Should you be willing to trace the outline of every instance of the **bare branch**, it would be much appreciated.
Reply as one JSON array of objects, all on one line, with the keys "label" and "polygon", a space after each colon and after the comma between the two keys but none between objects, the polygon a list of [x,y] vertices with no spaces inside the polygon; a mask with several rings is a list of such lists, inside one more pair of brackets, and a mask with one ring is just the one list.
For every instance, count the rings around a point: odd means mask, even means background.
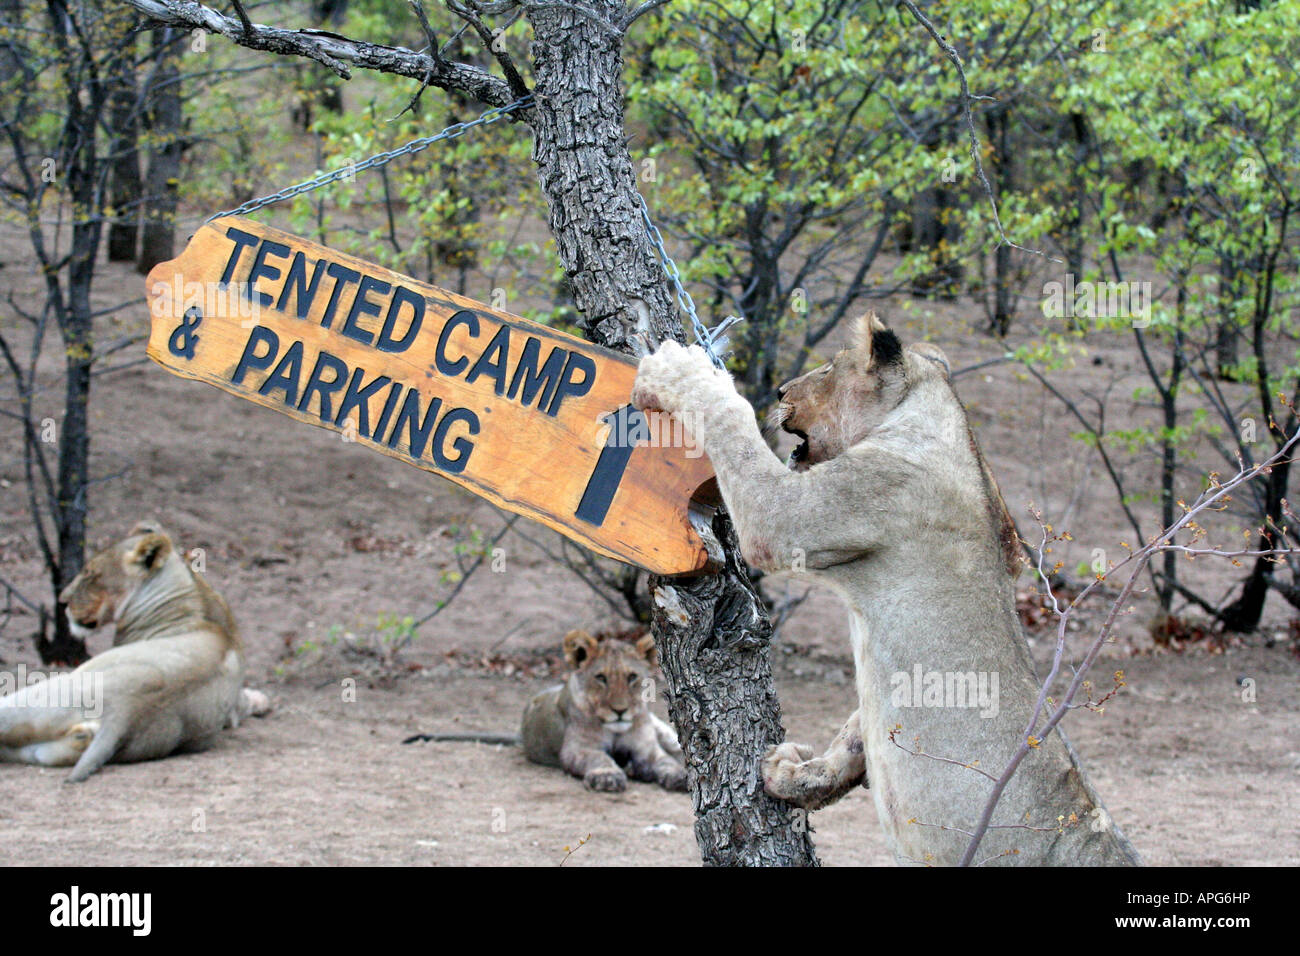
[{"label": "bare branch", "polygon": [[666,4],[670,0],[647,0],[629,11],[621,21],[621,25],[624,30],[642,16]]},{"label": "bare branch", "polygon": [[[1051,671],[1043,683],[1032,715],[1016,751],[995,784],[959,866],[971,865],[980,842],[990,827],[993,813],[1002,795],[1024,758],[1044,740],[1074,706],[1074,699],[1087,681],[1086,676],[1102,648],[1110,639],[1114,625],[1148,564],[1159,552],[1188,550],[1187,546],[1175,544],[1174,539],[1180,532],[1189,530],[1198,538],[1205,534],[1198,522],[1199,515],[1222,508],[1234,490],[1284,462],[1300,440],[1300,430],[1269,459],[1254,466],[1243,466],[1225,482],[1211,474],[1209,487],[1189,505],[1183,505],[1183,515],[1106,573],[1100,573],[1063,611],[1056,600],[1041,556],[1051,533],[1050,527],[1045,525],[1037,570],[1047,589],[1058,616],[1057,641]],[[1048,697],[1051,685],[1059,671],[1065,648],[1068,621],[1072,613],[1086,597],[1099,587],[1109,574],[1130,565],[1132,569],[1126,582],[1111,606],[1059,702]],[[1238,553],[1212,549],[1195,549],[1195,553],[1235,558]],[[1279,556],[1296,553],[1294,548],[1278,548],[1266,553]],[[1051,711],[1040,728],[1037,722],[1050,704]]]},{"label": "bare branch", "polygon": [[1000,243],[1029,254],[1043,257],[1049,261],[1064,262],[1040,250],[1032,250],[1017,244],[1007,236],[1000,219],[996,198],[980,158],[979,142],[970,105],[973,100],[992,100],[987,96],[976,96],[971,93],[961,57],[946,37],[940,34],[929,19],[920,11],[912,0],[902,0],[903,4],[928,33],[956,68],[959,76],[962,99],[962,109],[969,135],[969,151],[981,183],[988,197],[991,213],[1000,238]]},{"label": "bare branch", "polygon": [[424,55],[407,49],[354,40],[321,30],[291,30],[260,24],[242,23],[194,0],[125,0],[131,5],[161,23],[200,29],[221,35],[243,47],[285,55],[301,56],[320,62],[345,79],[351,77],[348,63],[360,68],[417,79],[439,88],[463,92],[489,105],[504,106],[518,98],[506,81],[475,65],[449,62],[438,57],[436,50]]}]

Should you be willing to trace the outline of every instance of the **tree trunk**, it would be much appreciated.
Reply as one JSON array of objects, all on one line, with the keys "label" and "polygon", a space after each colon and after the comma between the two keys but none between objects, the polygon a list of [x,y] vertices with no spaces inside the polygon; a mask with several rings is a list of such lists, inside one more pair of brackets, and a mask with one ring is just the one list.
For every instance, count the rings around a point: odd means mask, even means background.
[{"label": "tree trunk", "polygon": [[[535,136],[534,156],[560,258],[567,270],[588,337],[601,345],[638,355],[651,350],[660,339],[684,339],[669,286],[641,222],[632,163],[625,144],[621,82],[621,36],[599,20],[613,21],[625,8],[618,0],[593,0],[582,14],[550,4],[530,7],[527,14],[535,33],[532,47],[536,102],[531,120]],[[727,518],[721,512],[713,521],[725,557],[719,574],[650,582],[656,601],[653,629],[664,669],[668,707],[683,746],[696,815],[696,837],[706,865],[813,865],[817,864],[804,814],[765,795],[757,767],[764,750],[783,738],[770,664],[770,622],[739,561]]]},{"label": "tree trunk", "polygon": [[[1226,631],[1234,632],[1251,632],[1258,627],[1277,565],[1274,561],[1263,558],[1257,558],[1238,598],[1219,614]],[[1284,461],[1272,468],[1266,479],[1265,490],[1265,515],[1277,527],[1286,527],[1284,512],[1291,462]],[[1261,550],[1282,546],[1280,541],[1273,534],[1264,534],[1259,537],[1256,547]]]},{"label": "tree trunk", "polygon": [[182,107],[176,43],[180,30],[168,27],[152,30],[152,41],[156,64],[146,95],[147,103],[146,117],[152,145],[145,185],[143,230],[137,270],[146,275],[156,264],[174,258],[175,225],[182,150]]},{"label": "tree trunk", "polygon": [[21,43],[22,7],[21,0],[0,0],[0,83],[15,82],[21,73],[23,66],[23,56]]},{"label": "tree trunk", "polygon": [[[964,275],[964,267],[951,254],[960,237],[960,230],[955,218],[957,196],[941,180],[939,184],[919,190],[913,201],[911,233],[914,249],[930,253],[932,267],[914,279],[912,294],[925,297],[936,296],[943,299],[954,299],[960,291]],[[937,124],[924,136],[923,145],[932,152],[937,152],[944,146],[943,129]]]},{"label": "tree trunk", "polygon": [[[994,252],[994,283],[992,331],[999,338],[1004,338],[1009,332],[1014,314],[1011,247],[1004,243],[999,243]],[[990,112],[987,123],[990,141],[994,145],[993,164],[993,175],[998,202],[1013,190],[1012,159],[1008,149],[1008,117],[1006,109]]]},{"label": "tree trunk", "polygon": [[[53,517],[57,530],[57,566],[49,569],[56,597],[82,569],[85,549],[89,460],[88,410],[93,352],[91,290],[101,234],[101,219],[89,214],[74,223],[68,270],[68,296],[58,315],[65,356],[65,402],[63,419],[58,433],[57,508]],[[75,209],[96,210],[100,208],[101,159],[97,154],[97,129],[103,115],[104,91],[99,82],[87,81],[84,89],[70,87],[66,99],[68,114],[66,129],[72,144],[66,163],[69,199]],[[57,602],[53,640],[47,641],[42,634],[37,649],[44,663],[78,663],[87,657],[84,642],[70,633],[63,602]]]},{"label": "tree trunk", "polygon": [[114,212],[107,236],[107,254],[110,261],[135,261],[139,233],[140,203],[142,186],[138,145],[139,126],[138,91],[135,74],[136,33],[130,32],[114,65],[114,84],[109,101],[109,124],[114,137],[110,162],[110,201]]}]

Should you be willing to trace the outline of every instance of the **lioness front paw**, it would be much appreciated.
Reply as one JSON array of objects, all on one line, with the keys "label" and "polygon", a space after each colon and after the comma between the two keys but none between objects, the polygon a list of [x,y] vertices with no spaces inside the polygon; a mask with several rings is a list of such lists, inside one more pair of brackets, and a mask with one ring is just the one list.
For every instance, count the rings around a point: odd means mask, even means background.
[{"label": "lioness front paw", "polygon": [[601,767],[587,772],[583,779],[586,787],[594,791],[603,792],[623,792],[627,786],[627,776],[620,768],[605,768]]},{"label": "lioness front paw", "polygon": [[697,397],[701,389],[706,389],[730,382],[729,376],[715,368],[703,349],[695,345],[684,347],[670,339],[661,344],[657,351],[641,359],[632,395],[632,404],[639,409],[656,409],[671,413],[681,411],[689,398]]},{"label": "lioness front paw", "polygon": [[263,692],[249,688],[242,688],[239,707],[241,717],[246,716],[262,717],[268,714],[272,708],[269,696]]},{"label": "lioness front paw", "polygon": [[785,742],[769,749],[762,761],[761,768],[765,791],[773,797],[806,808],[818,802],[825,784],[825,761],[814,757],[812,748],[806,745]]}]

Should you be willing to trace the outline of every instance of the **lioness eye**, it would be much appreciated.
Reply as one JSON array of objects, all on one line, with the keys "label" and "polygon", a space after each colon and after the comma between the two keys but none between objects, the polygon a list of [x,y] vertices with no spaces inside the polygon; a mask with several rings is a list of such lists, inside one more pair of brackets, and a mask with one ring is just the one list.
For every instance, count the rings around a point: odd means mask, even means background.
[{"label": "lioness eye", "polygon": [[639,676],[634,672],[630,673],[628,677],[629,683],[635,683],[639,680]]},{"label": "lioness eye", "polygon": [[603,684],[607,684],[607,677],[603,674],[597,674],[596,679],[599,683]]}]

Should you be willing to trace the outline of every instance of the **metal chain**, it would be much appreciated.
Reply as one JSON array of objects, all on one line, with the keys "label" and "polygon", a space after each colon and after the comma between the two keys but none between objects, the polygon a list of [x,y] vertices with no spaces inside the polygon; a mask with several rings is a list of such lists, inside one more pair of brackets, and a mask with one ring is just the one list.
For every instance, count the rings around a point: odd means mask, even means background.
[{"label": "metal chain", "polygon": [[205,223],[217,218],[228,216],[243,216],[262,208],[322,187],[343,179],[350,179],[358,173],[368,169],[384,165],[396,158],[421,151],[438,142],[456,138],[473,128],[493,122],[515,110],[532,104],[533,98],[529,95],[505,106],[488,110],[474,120],[451,125],[436,135],[415,139],[398,148],[375,155],[363,161],[285,188],[275,193],[251,200],[232,210],[220,212],[208,218]]},{"label": "metal chain", "polygon": [[725,363],[719,352],[725,350],[727,342],[726,331],[734,325],[744,320],[742,316],[728,316],[712,330],[704,326],[697,313],[693,299],[682,282],[678,268],[666,249],[661,233],[652,220],[644,197],[638,193],[637,197],[641,208],[642,218],[648,234],[655,247],[664,269],[674,286],[680,306],[689,317],[696,340],[716,367],[725,369]]},{"label": "metal chain", "polygon": [[[475,119],[451,125],[436,135],[415,139],[398,148],[377,154],[359,163],[349,165],[244,203],[233,209],[216,213],[203,222],[229,216],[244,216],[263,208],[344,179],[350,179],[360,172],[386,164],[399,157],[419,152],[438,142],[457,138],[473,128],[491,123],[513,111],[532,104],[534,98],[530,95],[505,106],[488,110]],[[697,341],[716,367],[725,369],[725,364],[719,353],[727,344],[726,331],[744,318],[729,315],[714,330],[709,330],[699,319],[693,299],[682,283],[678,268],[666,249],[660,232],[652,220],[645,199],[638,193],[643,221],[666,273],[674,286],[679,303],[689,318]]]}]

